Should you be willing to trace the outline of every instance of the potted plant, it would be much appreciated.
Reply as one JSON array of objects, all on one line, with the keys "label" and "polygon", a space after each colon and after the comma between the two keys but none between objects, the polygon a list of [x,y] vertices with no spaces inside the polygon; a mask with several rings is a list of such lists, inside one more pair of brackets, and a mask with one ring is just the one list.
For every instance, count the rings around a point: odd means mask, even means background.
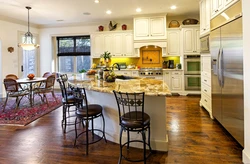
[{"label": "potted plant", "polygon": [[111,58],[111,53],[107,51],[106,50],[103,54],[102,53],[100,57],[101,57],[102,59],[103,57],[105,62],[109,62]]}]

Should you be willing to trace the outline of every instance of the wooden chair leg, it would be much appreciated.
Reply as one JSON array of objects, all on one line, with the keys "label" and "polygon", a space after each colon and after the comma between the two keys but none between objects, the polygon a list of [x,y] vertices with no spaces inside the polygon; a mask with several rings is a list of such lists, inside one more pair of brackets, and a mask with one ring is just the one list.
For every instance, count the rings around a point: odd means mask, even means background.
[{"label": "wooden chair leg", "polygon": [[7,102],[9,95],[7,93],[5,102],[4,104],[3,111],[4,112]]}]

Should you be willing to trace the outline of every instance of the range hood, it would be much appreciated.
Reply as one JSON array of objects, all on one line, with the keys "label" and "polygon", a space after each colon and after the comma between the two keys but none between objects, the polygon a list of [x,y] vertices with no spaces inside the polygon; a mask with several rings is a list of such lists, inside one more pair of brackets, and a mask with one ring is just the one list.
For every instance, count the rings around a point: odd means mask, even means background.
[{"label": "range hood", "polygon": [[134,48],[135,52],[133,53],[137,54],[135,55],[139,57],[140,55],[140,48],[146,46],[154,46],[161,47],[162,49],[162,55],[163,57],[167,56],[166,51],[167,53],[166,49],[167,51],[167,42],[165,39],[164,41],[160,40],[161,41],[146,41],[138,42],[134,42]]}]

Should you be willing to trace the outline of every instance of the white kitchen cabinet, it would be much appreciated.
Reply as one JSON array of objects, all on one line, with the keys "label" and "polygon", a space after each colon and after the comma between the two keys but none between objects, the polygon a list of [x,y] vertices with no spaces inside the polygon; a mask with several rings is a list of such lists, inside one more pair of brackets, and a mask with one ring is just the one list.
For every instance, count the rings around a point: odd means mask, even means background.
[{"label": "white kitchen cabinet", "polygon": [[224,6],[224,0],[211,0],[211,18],[215,16],[221,12],[223,10]]},{"label": "white kitchen cabinet", "polygon": [[167,48],[168,50],[167,55],[172,56],[180,56],[180,30],[179,28],[173,29],[175,28],[168,28],[167,33]]},{"label": "white kitchen cabinet", "polygon": [[124,32],[107,32],[95,33],[91,35],[91,54],[92,58],[99,58],[101,54],[102,54],[106,51],[109,51],[113,57],[140,57],[135,55],[137,55],[138,54],[134,54],[133,41],[133,32],[131,31],[128,31]]},{"label": "white kitchen cabinet", "polygon": [[200,3],[200,35],[205,35],[210,32],[210,0],[201,0]]},{"label": "white kitchen cabinet", "polygon": [[199,26],[195,25],[186,25],[188,26],[183,26],[182,30],[183,34],[183,53],[186,54],[199,54],[200,52],[200,33]]},{"label": "white kitchen cabinet", "polygon": [[166,16],[157,16],[153,17],[142,17],[134,18],[134,40],[141,40],[160,39],[166,39]]},{"label": "white kitchen cabinet", "polygon": [[226,9],[235,3],[239,1],[240,0],[211,0],[211,11],[210,9],[211,15],[211,19],[213,18],[224,11]]},{"label": "white kitchen cabinet", "polygon": [[139,71],[137,70],[132,70],[131,72],[131,76],[138,77],[139,75]]},{"label": "white kitchen cabinet", "polygon": [[103,34],[92,34],[91,37],[91,57],[94,58],[99,58],[102,53],[103,55],[104,49],[104,43]]},{"label": "white kitchen cabinet", "polygon": [[181,91],[182,89],[182,72],[180,71],[172,71],[171,74],[171,88],[172,90],[170,91]]},{"label": "white kitchen cabinet", "polygon": [[117,57],[134,57],[133,48],[133,36],[132,32],[125,32],[121,33],[114,33],[113,38],[113,45],[112,56]]},{"label": "white kitchen cabinet", "polygon": [[132,76],[132,71],[130,70],[115,70],[115,72],[114,70],[115,74],[119,75]]},{"label": "white kitchen cabinet", "polygon": [[172,93],[178,93],[183,91],[183,73],[182,71],[168,70],[164,70],[163,73],[163,79],[164,81],[168,86]]},{"label": "white kitchen cabinet", "polygon": [[209,113],[211,118],[213,118],[212,113],[211,96],[211,58],[210,54],[201,54],[201,96],[200,105],[204,107]]}]

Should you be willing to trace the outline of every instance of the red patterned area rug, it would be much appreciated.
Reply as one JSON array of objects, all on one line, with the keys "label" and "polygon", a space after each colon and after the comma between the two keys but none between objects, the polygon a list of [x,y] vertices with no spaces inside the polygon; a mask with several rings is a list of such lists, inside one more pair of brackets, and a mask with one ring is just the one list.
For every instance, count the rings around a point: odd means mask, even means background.
[{"label": "red patterned area rug", "polygon": [[57,93],[55,93],[57,99],[57,103],[54,98],[51,94],[47,94],[47,97],[49,105],[46,104],[46,102],[42,102],[40,96],[37,95],[35,96],[34,105],[31,107],[28,99],[25,96],[21,101],[19,107],[15,110],[16,105],[15,100],[15,98],[9,98],[4,113],[3,111],[3,107],[5,99],[4,100],[0,102],[0,125],[24,126],[41,117],[56,109],[62,105],[61,98],[62,100],[61,94]]}]

